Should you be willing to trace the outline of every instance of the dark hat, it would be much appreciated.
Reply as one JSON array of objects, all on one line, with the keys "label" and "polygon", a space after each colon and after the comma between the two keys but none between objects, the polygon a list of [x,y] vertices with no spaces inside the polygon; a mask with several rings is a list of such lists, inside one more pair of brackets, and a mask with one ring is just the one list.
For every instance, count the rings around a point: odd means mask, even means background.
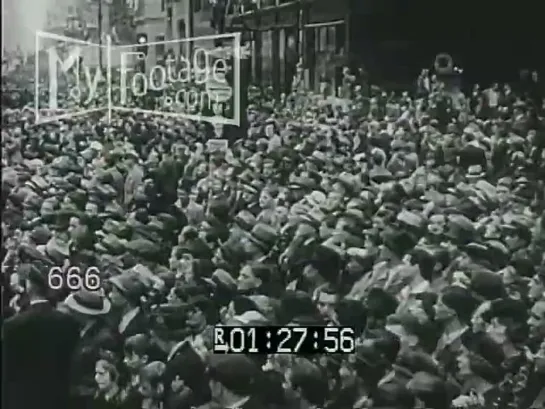
[{"label": "dark hat", "polygon": [[378,183],[382,183],[387,182],[393,179],[393,176],[391,172],[385,168],[381,166],[376,166],[371,169],[369,173],[369,177],[375,182]]},{"label": "dark hat", "polygon": [[211,379],[217,381],[229,390],[241,396],[249,395],[255,391],[257,379],[259,375],[259,369],[255,363],[248,357],[242,354],[230,355],[220,355],[214,354],[209,358],[208,374]]},{"label": "dark hat", "polygon": [[113,277],[109,280],[113,286],[114,286],[124,295],[132,299],[137,299],[144,294],[145,288],[141,280],[136,274],[132,273],[124,273],[120,275]]},{"label": "dark hat", "polygon": [[145,258],[151,256],[153,257],[160,253],[160,249],[158,245],[150,240],[142,239],[135,239],[137,240],[132,240],[127,243],[126,248],[131,252],[138,256]]},{"label": "dark hat", "polygon": [[272,298],[265,295],[251,295],[249,296],[243,296],[248,299],[248,301],[254,305],[253,309],[264,315],[266,317],[271,320],[274,319],[275,314],[277,309],[279,305],[278,301],[277,301]]},{"label": "dark hat", "polygon": [[428,373],[437,375],[440,371],[438,365],[430,355],[422,351],[415,350],[413,351],[406,350],[399,354],[396,361],[396,364],[404,368],[408,369],[411,373],[416,373],[420,371],[423,371]]},{"label": "dark hat", "polygon": [[149,348],[151,344],[150,338],[146,334],[140,333],[131,336],[124,340],[124,348],[127,350],[131,350],[135,352],[139,355],[145,355]]},{"label": "dark hat", "polygon": [[319,404],[327,395],[327,376],[321,368],[310,360],[305,358],[297,358],[292,364],[290,380],[292,385],[301,389],[302,395],[308,399],[313,404]]},{"label": "dark hat", "polygon": [[489,255],[489,248],[485,245],[481,243],[476,242],[472,242],[472,243],[467,244],[464,248],[469,255],[476,258],[481,259],[488,259]]},{"label": "dark hat", "polygon": [[393,363],[397,357],[401,347],[401,343],[399,337],[395,334],[391,332],[384,328],[379,329],[373,329],[366,332],[366,337],[373,345],[382,355],[389,362]]},{"label": "dark hat", "polygon": [[369,292],[365,301],[365,305],[367,309],[369,315],[378,318],[384,318],[392,314],[396,311],[398,304],[397,299],[392,295],[388,293],[384,290],[380,288],[374,287]]},{"label": "dark hat", "polygon": [[48,257],[39,251],[35,246],[31,246],[26,244],[20,244],[18,252],[19,258],[22,263],[32,263],[39,262],[43,263],[48,266],[54,266],[53,261]]},{"label": "dark hat", "polygon": [[449,229],[446,233],[446,236],[452,239],[460,241],[465,241],[469,240],[474,236],[475,232],[475,227],[473,222],[468,218],[460,214],[453,214],[448,216],[448,223]]},{"label": "dark hat", "polygon": [[204,379],[206,370],[206,366],[189,341],[187,341],[180,344],[177,349],[170,352],[171,357],[168,361],[165,375],[167,379],[175,379],[178,375],[185,384],[191,388],[200,384]]},{"label": "dark hat", "polygon": [[162,222],[164,226],[168,229],[175,227],[176,227],[177,222],[176,217],[170,214],[166,213],[158,213],[156,217],[158,221]]},{"label": "dark hat", "polygon": [[321,165],[326,163],[327,161],[327,157],[324,152],[317,150],[315,150],[308,158],[309,161],[318,164],[316,165]]},{"label": "dark hat", "polygon": [[377,390],[373,400],[373,407],[380,409],[393,407],[394,408],[405,407],[409,408],[414,406],[414,396],[407,390],[405,386],[397,382],[387,382],[380,385]]},{"label": "dark hat", "polygon": [[297,177],[292,180],[289,186],[289,188],[296,189],[314,190],[316,187],[316,183],[313,179],[309,177],[305,177],[301,176],[302,177]]},{"label": "dark hat", "polygon": [[110,233],[120,237],[129,237],[129,233],[132,229],[127,223],[119,222],[112,219],[107,219],[102,226],[102,230],[107,233]]},{"label": "dark hat", "polygon": [[103,295],[98,292],[92,292],[84,290],[80,290],[71,294],[65,299],[64,304],[71,310],[84,315],[94,316],[107,314],[110,311],[111,307],[110,301]]},{"label": "dark hat", "polygon": [[505,289],[500,275],[490,272],[484,271],[480,271],[473,274],[471,278],[471,282],[470,287],[475,293],[483,297],[488,300],[493,300],[501,298],[506,295]]},{"label": "dark hat", "polygon": [[497,342],[488,334],[484,332],[478,332],[468,331],[463,334],[461,339],[463,344],[468,350],[487,361],[487,362],[493,366],[499,367],[504,361],[506,357],[501,344]]},{"label": "dark hat", "polygon": [[504,299],[499,299],[492,302],[489,310],[487,314],[492,317],[505,318],[510,318],[524,322],[527,318],[528,314],[528,309],[523,301],[509,298]]},{"label": "dark hat", "polygon": [[216,197],[218,198],[213,198],[209,203],[209,209],[208,209],[211,214],[220,216],[221,215],[226,214],[230,211],[230,206],[227,200],[223,197]]},{"label": "dark hat", "polygon": [[126,242],[112,234],[107,234],[99,243],[95,244],[95,248],[101,252],[108,253],[114,255],[120,255],[125,252],[126,246],[125,244]]},{"label": "dark hat", "polygon": [[104,184],[99,184],[89,189],[90,196],[91,195],[97,196],[99,197],[106,200],[112,199],[116,197],[117,197],[118,193],[114,187],[110,185]]},{"label": "dark hat", "polygon": [[163,380],[166,370],[166,364],[161,361],[153,361],[144,366],[140,371],[140,379],[150,381],[153,385],[157,381]]},{"label": "dark hat", "polygon": [[386,360],[372,342],[365,342],[362,344],[356,346],[354,354],[352,359],[356,365],[356,368],[363,367],[360,369],[367,371],[371,370],[380,366],[387,364]]},{"label": "dark hat", "polygon": [[266,317],[260,312],[255,310],[251,310],[243,313],[239,315],[234,316],[230,322],[228,322],[228,325],[253,326],[258,326],[267,325],[271,324],[270,320]]},{"label": "dark hat", "polygon": [[202,279],[214,288],[221,287],[225,289],[235,291],[237,286],[237,283],[234,277],[229,273],[225,270],[221,269],[216,269],[210,278]]},{"label": "dark hat", "polygon": [[199,294],[195,294],[187,298],[186,303],[187,306],[191,308],[197,308],[203,311],[207,311],[212,305],[213,301],[212,300],[209,296],[208,294],[200,293]]},{"label": "dark hat", "polygon": [[509,257],[510,253],[509,249],[501,242],[497,240],[490,240],[484,243],[488,248],[493,260],[498,260],[499,264],[507,262]]},{"label": "dark hat", "polygon": [[416,212],[411,212],[403,210],[397,215],[397,220],[406,227],[410,229],[417,229],[421,228],[424,224],[424,218]]},{"label": "dark hat", "polygon": [[447,396],[447,390],[445,382],[439,377],[430,373],[421,371],[414,374],[412,378],[406,386],[408,390],[412,392],[417,397],[425,398],[429,396],[443,396],[446,402]]},{"label": "dark hat", "polygon": [[256,218],[250,211],[246,210],[242,210],[235,216],[234,221],[237,225],[241,227],[243,230],[250,231],[252,228],[256,223]]},{"label": "dark hat", "polygon": [[335,310],[337,314],[338,323],[342,326],[348,326],[356,329],[360,334],[366,327],[367,315],[367,311],[362,302],[355,300],[343,299],[336,305]]},{"label": "dark hat", "polygon": [[367,265],[373,262],[377,256],[379,251],[377,247],[367,248],[358,248],[352,247],[348,248],[346,254],[362,265]]},{"label": "dark hat", "polygon": [[311,297],[307,292],[301,291],[292,291],[288,290],[283,295],[280,301],[279,314],[279,319],[284,323],[292,322],[296,320],[299,324],[303,321],[316,323],[317,317],[319,316],[318,311]]},{"label": "dark hat", "polygon": [[453,310],[463,319],[469,319],[479,304],[479,302],[468,289],[456,285],[452,285],[442,290],[441,299],[444,305]]},{"label": "dark hat", "polygon": [[338,278],[339,272],[342,268],[343,262],[342,255],[337,252],[336,249],[329,247],[323,243],[316,247],[312,256],[314,266],[317,268],[319,274],[324,278],[330,282],[335,282]]},{"label": "dark hat", "polygon": [[212,251],[205,242],[198,238],[197,238],[183,244],[184,245],[180,247],[180,251],[183,255],[183,253],[191,254],[194,258],[199,259],[210,259],[212,256]]},{"label": "dark hat", "polygon": [[252,229],[248,237],[248,238],[262,250],[265,251],[269,251],[273,247],[276,242],[278,237],[277,234],[276,229],[266,224],[262,223],[257,223]]},{"label": "dark hat", "polygon": [[30,281],[32,283],[42,290],[45,290],[49,288],[47,273],[44,272],[34,265],[30,264],[20,264],[17,270],[17,274],[18,273],[22,279]]},{"label": "dark hat", "polygon": [[62,241],[54,236],[52,236],[45,246],[45,251],[48,256],[54,260],[58,262],[62,261],[67,258],[70,254],[70,249],[68,241]]}]

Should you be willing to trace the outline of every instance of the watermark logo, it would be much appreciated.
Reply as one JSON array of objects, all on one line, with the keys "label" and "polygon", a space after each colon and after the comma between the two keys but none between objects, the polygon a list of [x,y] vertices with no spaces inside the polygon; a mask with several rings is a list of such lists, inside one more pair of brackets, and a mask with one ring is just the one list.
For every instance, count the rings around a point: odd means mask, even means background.
[{"label": "watermark logo", "polygon": [[[104,45],[96,44],[51,33],[37,32],[36,37],[36,54],[35,102],[36,122],[41,123],[81,115],[96,111],[106,111],[110,120],[114,111],[134,112],[207,121],[216,124],[240,125],[240,69],[241,59],[248,58],[248,50],[241,46],[240,33],[207,36],[160,42],[113,46],[108,36]],[[215,47],[211,45],[218,38],[228,45],[222,47]],[[157,52],[158,48],[170,50],[166,57]],[[97,64],[98,60],[106,60],[102,68]],[[50,115],[42,115],[46,110]],[[178,54],[171,50],[179,50]]]}]

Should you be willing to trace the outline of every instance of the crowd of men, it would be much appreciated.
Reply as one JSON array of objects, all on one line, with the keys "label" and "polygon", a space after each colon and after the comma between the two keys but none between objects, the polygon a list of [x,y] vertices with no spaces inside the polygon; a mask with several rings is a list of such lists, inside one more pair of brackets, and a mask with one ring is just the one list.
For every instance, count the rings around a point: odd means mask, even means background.
[{"label": "crowd of men", "polygon": [[[102,112],[35,125],[32,110],[23,109],[22,84],[26,78],[13,72],[2,80],[2,275],[4,371],[3,406],[8,409],[120,408],[137,409],[229,408],[234,409],[358,409],[543,408],[545,402],[545,138],[543,98],[528,89],[495,84],[457,99],[426,72],[417,89],[397,94],[358,84],[346,69],[342,99],[313,94],[296,81],[293,92],[274,102],[264,90],[251,89],[247,131],[240,132],[227,149],[206,143],[217,136],[208,124],[143,114],[114,114],[110,124]],[[336,325],[353,327],[359,337],[354,355],[293,356],[217,355],[212,353],[214,325]]]}]

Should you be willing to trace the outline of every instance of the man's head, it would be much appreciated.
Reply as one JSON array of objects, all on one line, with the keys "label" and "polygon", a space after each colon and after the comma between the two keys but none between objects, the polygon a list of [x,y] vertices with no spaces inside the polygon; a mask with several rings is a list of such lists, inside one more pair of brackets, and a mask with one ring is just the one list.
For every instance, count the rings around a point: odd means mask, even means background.
[{"label": "man's head", "polygon": [[307,402],[312,406],[316,405],[321,408],[328,396],[328,382],[320,368],[305,358],[299,358],[290,369],[286,370],[284,388],[296,394],[299,399]]},{"label": "man's head", "polygon": [[19,267],[18,274],[24,278],[26,292],[30,298],[40,299],[41,298],[47,298],[50,292],[46,276],[36,267],[32,265],[28,264],[24,264]]},{"label": "man's head", "polygon": [[338,295],[336,291],[331,286],[327,286],[316,291],[315,298],[320,315],[327,320],[331,320],[336,315],[335,311],[335,307],[338,301]]},{"label": "man's head", "polygon": [[260,288],[264,284],[268,281],[270,275],[270,271],[269,267],[264,265],[258,264],[253,264],[251,265],[245,265],[241,270],[237,282],[237,287],[239,291],[249,291]]},{"label": "man's head", "polygon": [[244,355],[211,355],[209,362],[209,385],[213,400],[218,403],[231,403],[238,397],[243,397],[250,396],[256,391],[256,381],[259,371],[259,369],[251,359]]},{"label": "man's head", "polygon": [[142,397],[155,400],[161,400],[164,393],[165,387],[164,389],[166,366],[162,361],[155,361],[146,365],[140,369],[139,374],[140,383],[139,386],[139,391]]},{"label": "man's head", "polygon": [[136,372],[146,364],[149,362],[150,358],[151,344],[149,338],[144,334],[136,334],[126,339],[124,346],[124,363],[131,372]]},{"label": "man's head", "polygon": [[545,300],[543,297],[540,301],[536,302],[530,311],[530,316],[527,322],[530,328],[531,334],[534,336],[541,334],[545,337]]}]

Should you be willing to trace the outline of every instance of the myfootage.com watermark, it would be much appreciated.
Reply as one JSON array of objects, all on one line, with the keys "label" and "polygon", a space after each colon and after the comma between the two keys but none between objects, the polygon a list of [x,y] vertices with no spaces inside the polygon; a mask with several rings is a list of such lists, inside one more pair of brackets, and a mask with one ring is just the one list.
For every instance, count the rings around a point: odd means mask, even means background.
[{"label": "myfootage.com watermark", "polygon": [[[106,111],[109,120],[113,111],[136,112],[206,121],[216,124],[239,125],[241,112],[240,101],[240,62],[246,52],[241,46],[240,33],[216,35],[150,43],[112,46],[110,38],[102,45],[50,33],[36,32],[36,54],[35,102],[36,120],[39,124],[99,111]],[[152,59],[147,54],[149,47],[159,46],[170,50],[177,46],[180,51],[179,55],[170,52],[163,64],[150,64]],[[207,47],[202,45],[220,39],[231,44],[225,48]],[[106,65],[102,68],[89,55],[93,54],[105,57]],[[182,52],[182,46],[191,43],[191,52]],[[42,115],[42,111],[54,112],[54,115]],[[233,79],[229,83],[228,76]]]}]

